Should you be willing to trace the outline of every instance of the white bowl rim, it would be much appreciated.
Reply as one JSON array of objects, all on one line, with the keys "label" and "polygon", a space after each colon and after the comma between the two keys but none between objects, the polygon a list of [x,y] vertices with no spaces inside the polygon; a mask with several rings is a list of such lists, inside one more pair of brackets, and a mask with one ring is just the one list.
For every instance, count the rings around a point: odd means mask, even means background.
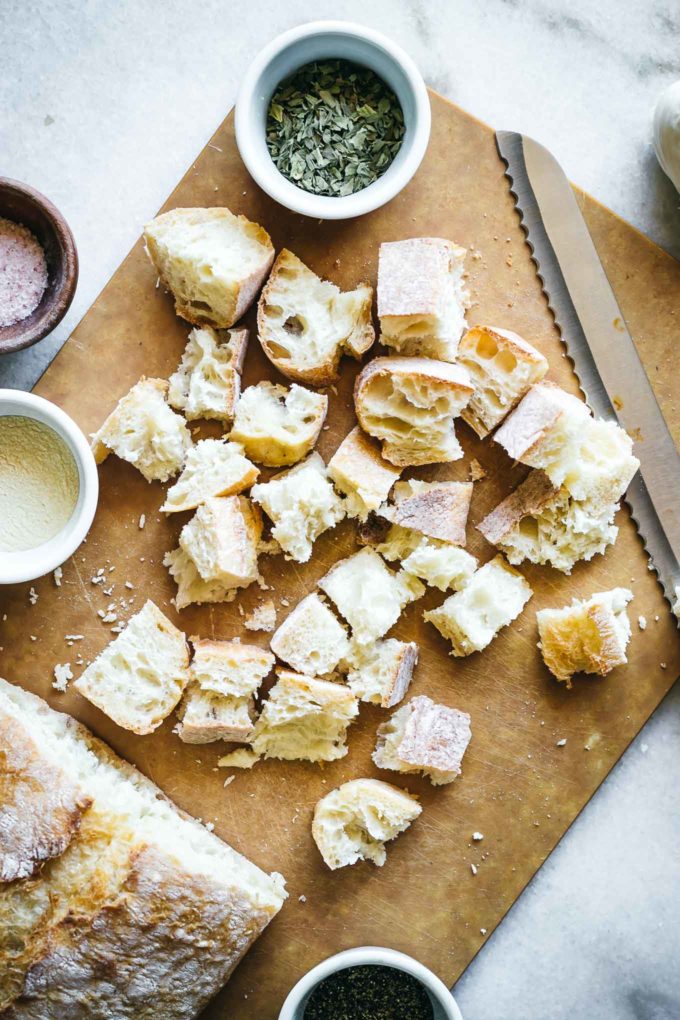
[{"label": "white bowl rim", "polygon": [[[337,20],[327,20],[307,23],[282,33],[265,46],[251,62],[242,81],[235,106],[235,130],[237,146],[246,168],[257,184],[271,197],[285,207],[307,216],[323,220],[351,218],[373,211],[392,199],[408,184],[422,162],[429,140],[431,124],[431,112],[427,87],[414,61],[400,46],[378,31],[353,22]],[[297,187],[280,173],[271,161],[264,164],[256,150],[251,112],[254,95],[263,73],[276,56],[305,38],[334,33],[361,39],[386,54],[403,71],[412,92],[415,106],[412,141],[399,168],[391,173],[390,168],[372,185],[349,196],[336,197],[315,195]]]},{"label": "white bowl rim", "polygon": [[62,530],[50,540],[35,548],[15,553],[3,554],[0,558],[0,585],[24,583],[46,575],[64,563],[82,543],[93,521],[98,501],[99,483],[96,464],[85,435],[69,415],[54,403],[35,394],[13,389],[0,389],[0,416],[15,414],[33,418],[51,427],[67,445],[73,456],[79,473],[79,497],[72,516]]},{"label": "white bowl rim", "polygon": [[430,969],[409,955],[386,947],[364,946],[345,950],[331,956],[308,971],[293,987],[286,998],[280,1011],[278,1020],[297,1020],[296,1011],[307,994],[314,987],[331,974],[352,966],[372,964],[393,967],[408,973],[417,978],[434,997],[436,1002],[444,1011],[448,1020],[463,1020],[462,1015],[449,989]]}]

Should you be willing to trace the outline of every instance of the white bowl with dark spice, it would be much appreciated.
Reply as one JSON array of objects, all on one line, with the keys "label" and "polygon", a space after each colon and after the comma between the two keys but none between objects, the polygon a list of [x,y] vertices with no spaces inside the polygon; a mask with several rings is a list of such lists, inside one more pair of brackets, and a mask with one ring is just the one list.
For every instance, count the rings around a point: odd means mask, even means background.
[{"label": "white bowl with dark spice", "polygon": [[455,1000],[446,986],[433,972],[410,956],[388,948],[361,947],[344,951],[332,956],[309,971],[292,989],[285,1001],[279,1015],[279,1020],[330,1020],[361,1015],[407,1017],[411,1020],[463,1020]]},{"label": "white bowl with dark spice", "polygon": [[363,215],[387,203],[408,184],[421,163],[429,140],[431,117],[427,88],[413,60],[398,46],[378,32],[353,23],[337,21],[309,23],[280,35],[259,53],[246,72],[236,104],[235,120],[236,140],[242,158],[253,179],[267,194],[292,211],[320,219],[343,219]]}]

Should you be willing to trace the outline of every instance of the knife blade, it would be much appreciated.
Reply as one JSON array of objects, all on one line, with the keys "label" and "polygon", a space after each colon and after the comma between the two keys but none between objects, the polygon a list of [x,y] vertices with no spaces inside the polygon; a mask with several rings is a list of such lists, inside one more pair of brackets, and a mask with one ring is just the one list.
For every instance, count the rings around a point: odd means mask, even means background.
[{"label": "knife blade", "polygon": [[582,215],[569,181],[551,153],[532,139],[516,132],[496,131],[496,145],[505,166],[510,188],[546,297],[585,398],[594,416],[617,421],[632,437],[641,466],[630,485],[625,497],[641,538],[667,598],[673,607],[680,582],[680,456],[661,412],[631,336]]}]

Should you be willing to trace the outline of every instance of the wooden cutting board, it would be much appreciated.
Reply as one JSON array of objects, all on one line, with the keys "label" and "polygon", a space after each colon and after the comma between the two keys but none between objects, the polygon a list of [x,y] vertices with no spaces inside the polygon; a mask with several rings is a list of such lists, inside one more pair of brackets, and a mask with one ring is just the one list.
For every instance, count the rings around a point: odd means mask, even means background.
[{"label": "wooden cutting board", "polygon": [[[414,954],[450,984],[457,979],[680,674],[680,641],[626,509],[619,512],[620,538],[606,556],[576,567],[571,577],[530,565],[525,572],[536,594],[521,617],[482,654],[455,661],[437,632],[422,621],[422,611],[444,600],[432,591],[402,617],[394,633],[420,643],[420,661],[411,690],[470,712],[474,734],[459,780],[438,790],[424,780],[377,772],[369,759],[382,710],[366,705],[350,733],[348,757],[323,768],[303,763],[264,762],[223,788],[227,773],[215,766],[226,745],[187,747],[172,733],[173,718],[152,736],[137,737],[119,728],[74,692],[59,694],[51,688],[53,664],[93,658],[112,637],[97,611],[134,596],[123,617],[152,597],[186,633],[253,640],[266,646],[267,635],[246,632],[237,604],[173,611],[173,585],[161,563],[187,517],[161,519],[162,489],[113,456],[102,466],[100,508],[87,542],[65,566],[61,588],[49,577],[34,584],[39,600],[31,605],[28,584],[0,591],[0,673],[81,719],[192,814],[214,822],[217,833],[264,868],[280,870],[288,881],[289,901],[206,1013],[207,1018],[274,1019],[289,988],[307,969],[338,949],[364,944],[386,945]],[[578,392],[534,271],[490,129],[435,94],[429,153],[414,180],[389,206],[354,222],[314,222],[282,210],[256,188],[240,162],[229,115],[163,208],[224,204],[266,226],[277,248],[288,246],[321,274],[348,288],[375,277],[379,242],[421,235],[442,235],[466,246],[473,303],[469,320],[513,328],[543,350],[551,362],[550,379]],[[141,374],[166,377],[175,369],[188,332],[176,315],[139,243],[135,246],[35,389],[64,408],[90,433]],[[680,288],[680,264],[587,196],[576,194],[676,441],[680,433],[675,374]],[[379,775],[418,794],[425,811],[409,832],[390,847],[384,869],[365,864],[333,873],[326,870],[310,837],[311,810],[319,797],[346,779]],[[630,663],[604,680],[579,678],[570,692],[549,678],[536,647],[535,611],[618,585],[632,587]],[[521,480],[526,470],[512,465],[500,449],[459,427],[466,460],[418,472],[420,477],[465,479],[469,457],[477,457],[488,473],[475,487],[469,532],[469,549],[486,561],[492,553],[473,525]],[[280,619],[315,583],[334,561],[355,549],[353,523],[346,522],[317,542],[312,562],[304,567],[269,557],[261,561],[270,592],[248,589],[240,602],[247,610],[273,595]],[[347,361],[318,447],[327,460],[354,422],[351,394],[356,365]],[[253,334],[244,383],[275,377]],[[78,645],[66,646],[65,634],[84,634]],[[642,613],[649,623],[643,634],[636,623]],[[90,582],[104,566],[106,583]],[[635,445],[644,459],[644,440]]]}]

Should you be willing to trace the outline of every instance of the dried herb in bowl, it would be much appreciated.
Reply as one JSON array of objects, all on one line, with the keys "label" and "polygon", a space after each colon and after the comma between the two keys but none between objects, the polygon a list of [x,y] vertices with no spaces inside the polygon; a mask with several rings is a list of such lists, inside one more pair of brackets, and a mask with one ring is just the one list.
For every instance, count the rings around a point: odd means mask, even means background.
[{"label": "dried herb in bowl", "polygon": [[372,70],[343,60],[330,60],[306,64],[278,86],[270,102],[266,126],[266,139],[269,152],[275,165],[284,176],[301,189],[317,195],[337,197],[349,195],[364,189],[384,174],[400,149],[405,131],[403,113],[395,93]]},{"label": "dried herb in bowl", "polygon": [[433,1010],[430,999],[423,985],[412,975],[392,967],[377,965],[362,965],[348,968],[335,972],[321,982],[313,991],[305,1007],[304,1020],[433,1020]]}]

